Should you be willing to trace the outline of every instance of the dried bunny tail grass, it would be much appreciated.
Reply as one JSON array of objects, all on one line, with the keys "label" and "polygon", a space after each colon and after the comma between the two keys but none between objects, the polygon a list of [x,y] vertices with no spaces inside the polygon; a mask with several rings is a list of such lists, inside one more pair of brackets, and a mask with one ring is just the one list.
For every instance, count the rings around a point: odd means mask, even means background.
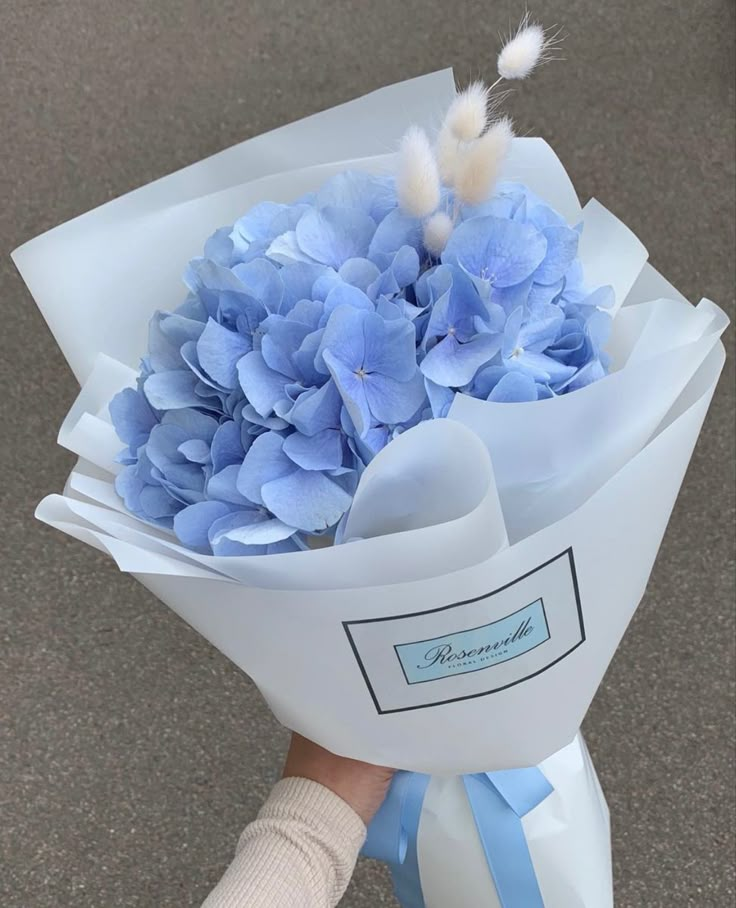
[{"label": "dried bunny tail grass", "polygon": [[429,141],[424,131],[412,125],[407,131],[401,140],[396,181],[398,200],[401,209],[410,215],[421,218],[425,217],[436,211],[440,201],[440,179],[437,164]]},{"label": "dried bunny tail grass", "polygon": [[448,130],[459,141],[468,142],[480,136],[486,130],[488,119],[488,109],[489,89],[481,80],[473,83],[457,95],[449,107],[442,128]]},{"label": "dried bunny tail grass", "polygon": [[498,55],[497,66],[500,79],[515,80],[526,79],[538,65],[551,59],[549,52],[560,43],[561,37],[559,32],[552,34],[537,23],[531,22],[528,12],[522,20],[515,34],[508,39]]},{"label": "dried bunny tail grass", "polygon": [[457,199],[463,203],[472,205],[481,203],[489,197],[497,181],[503,163],[509,151],[514,134],[511,121],[506,117],[492,124],[488,131],[466,147],[461,153],[457,164],[455,178],[455,190]]},{"label": "dried bunny tail grass", "polygon": [[[476,82],[457,97],[444,119],[435,141],[435,151],[442,183],[453,187],[458,163],[467,145],[458,135],[459,130],[456,123],[457,108],[453,114],[453,108],[460,98],[470,92],[476,99],[481,91],[483,98],[483,126],[473,138],[480,136],[485,129],[489,118],[503,103],[512,90],[495,91],[491,88],[486,88],[482,82]],[[467,127],[469,126],[467,112],[461,118]],[[473,132],[479,127],[480,115],[473,127]],[[469,134],[471,130],[467,128],[465,135]]]},{"label": "dried bunny tail grass", "polygon": [[424,240],[424,244],[427,250],[435,256],[439,256],[443,252],[452,232],[454,228],[454,223],[451,217],[447,213],[439,211],[432,215],[425,223],[423,236]]},{"label": "dried bunny tail grass", "polygon": [[437,136],[435,150],[440,175],[444,184],[450,186],[454,185],[456,169],[461,150],[460,142],[453,134],[446,124],[443,124]]}]

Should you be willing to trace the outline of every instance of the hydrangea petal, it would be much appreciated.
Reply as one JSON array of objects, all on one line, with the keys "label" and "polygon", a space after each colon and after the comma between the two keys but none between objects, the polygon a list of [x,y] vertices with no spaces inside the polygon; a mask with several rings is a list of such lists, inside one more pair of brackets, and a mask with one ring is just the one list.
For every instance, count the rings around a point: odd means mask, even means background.
[{"label": "hydrangea petal", "polygon": [[252,342],[247,338],[234,331],[229,330],[210,318],[207,323],[197,342],[197,354],[199,363],[206,373],[223,387],[230,389],[235,388],[238,382],[237,365],[238,360],[252,349]]},{"label": "hydrangea petal", "polygon": [[440,265],[435,270],[428,284],[434,303],[431,310],[425,334],[424,343],[431,338],[445,336],[450,329],[457,334],[467,334],[468,338],[476,333],[474,327],[476,316],[485,322],[489,318],[493,304],[486,305],[482,302],[473,283],[467,275],[454,266]]},{"label": "hydrangea petal", "polygon": [[151,375],[145,380],[143,387],[147,400],[155,410],[168,410],[199,406],[202,402],[195,392],[195,388],[198,380],[191,372],[180,370],[155,373]]},{"label": "hydrangea petal", "polygon": [[402,288],[414,283],[418,278],[420,267],[420,260],[417,250],[412,246],[408,245],[404,245],[398,249],[389,269],[399,287]]},{"label": "hydrangea petal", "polygon": [[241,427],[232,419],[219,426],[214,435],[211,445],[211,456],[213,471],[217,473],[229,465],[241,463],[245,454],[241,438]]},{"label": "hydrangea petal", "polygon": [[398,250],[389,264],[376,280],[371,283],[366,292],[372,300],[382,295],[393,296],[417,280],[420,268],[420,262],[418,254],[413,247],[405,245]]},{"label": "hydrangea petal", "polygon": [[206,240],[204,250],[204,257],[210,259],[227,268],[231,265],[235,246],[231,237],[233,227],[224,227],[218,229]]},{"label": "hydrangea petal", "polygon": [[328,371],[324,363],[318,364],[318,355],[325,329],[320,329],[307,335],[298,351],[293,354],[293,361],[302,379],[307,386],[318,386],[323,382]]},{"label": "hydrangea petal", "polygon": [[[549,284],[533,283],[529,292],[526,303],[530,311],[533,311],[550,304],[556,303],[556,301],[564,289],[565,284],[564,278],[554,283]],[[518,305],[524,305],[522,300]]]},{"label": "hydrangea petal", "polygon": [[312,293],[314,299],[324,302],[329,294],[334,288],[342,285],[345,283],[336,270],[330,267],[325,266],[322,274],[318,277],[313,286]]},{"label": "hydrangea petal", "polygon": [[462,387],[472,381],[479,369],[489,362],[501,348],[502,335],[479,334],[466,343],[460,344],[454,336],[448,336],[431,349],[422,362],[420,368],[425,377],[438,385],[453,388]]},{"label": "hydrangea petal", "polygon": [[376,313],[366,313],[363,321],[364,351],[363,362],[358,364],[368,373],[378,373],[400,381],[408,381],[416,373],[416,333],[411,323],[403,319],[386,320]]},{"label": "hydrangea petal", "polygon": [[144,395],[138,390],[127,388],[120,392],[110,401],[109,411],[113,425],[120,440],[134,449],[146,442],[152,429],[159,422]]},{"label": "hydrangea petal", "polygon": [[171,497],[165,489],[160,486],[146,485],[140,492],[138,499],[139,506],[148,517],[155,520],[174,517],[182,508],[182,504]]},{"label": "hydrangea petal", "polygon": [[496,384],[488,396],[488,400],[494,402],[517,402],[536,401],[538,397],[536,384],[533,378],[522,372],[512,371],[505,374]]},{"label": "hydrangea petal", "polygon": [[346,283],[337,283],[329,292],[324,302],[323,311],[323,325],[327,323],[332,313],[340,306],[346,306],[354,309],[372,312],[375,308],[370,298],[361,290]]},{"label": "hydrangea petal", "polygon": [[528,218],[538,229],[543,230],[550,227],[562,227],[568,229],[564,218],[548,205],[538,203],[531,206],[528,211]]},{"label": "hydrangea petal", "polygon": [[336,482],[321,472],[298,469],[290,474],[266,483],[262,489],[263,502],[272,513],[287,525],[311,533],[324,530],[336,524],[351,504],[352,496]]},{"label": "hydrangea petal", "polygon": [[114,485],[117,493],[123,501],[127,509],[136,514],[138,510],[138,499],[141,492],[145,485],[144,481],[138,476],[138,471],[137,466],[130,465],[126,467],[116,476]]},{"label": "hydrangea petal", "polygon": [[340,268],[338,273],[340,278],[347,284],[357,288],[365,293],[370,285],[379,278],[381,272],[375,264],[366,258],[350,258],[343,263]]},{"label": "hydrangea petal", "polygon": [[317,193],[315,203],[318,208],[333,206],[358,209],[368,214],[377,222],[381,221],[396,204],[395,194],[390,189],[385,178],[359,171],[345,171],[332,177]]},{"label": "hydrangea petal", "polygon": [[564,314],[561,309],[553,304],[549,304],[538,308],[526,318],[519,331],[516,340],[516,345],[525,349],[535,352],[540,352],[553,343],[559,335],[560,330],[565,319]]},{"label": "hydrangea petal", "polygon": [[[279,431],[287,429],[289,425],[285,420],[276,415],[283,408],[287,413],[290,406],[289,401],[285,398],[275,404],[274,416],[263,417],[255,411],[252,405],[248,404],[243,408],[243,417],[251,425],[245,426],[248,438],[252,438],[252,436],[261,434],[260,427]],[[288,384],[284,389],[288,391]]]},{"label": "hydrangea petal", "polygon": [[261,343],[261,355],[267,366],[272,370],[293,380],[297,378],[297,370],[293,361],[293,355],[300,347],[305,338],[311,331],[310,326],[278,315],[271,315],[263,324],[264,334]]},{"label": "hydrangea petal", "polygon": [[295,531],[293,527],[288,526],[279,520],[257,511],[239,511],[225,516],[214,522],[210,530],[209,538],[213,548],[217,546],[225,539],[246,546],[262,546],[287,539],[293,535]]},{"label": "hydrangea petal", "polygon": [[299,249],[313,260],[338,269],[350,258],[365,257],[376,227],[372,217],[358,210],[328,206],[321,209],[312,209],[300,220],[296,228],[296,237]]},{"label": "hydrangea petal", "polygon": [[504,312],[507,315],[526,304],[533,289],[533,278],[530,276],[525,280],[518,284],[508,287],[501,288],[495,286],[491,288],[490,297],[490,304],[499,306]]},{"label": "hydrangea petal", "polygon": [[188,461],[200,464],[205,464],[209,461],[210,455],[210,446],[203,440],[194,438],[186,441],[179,445],[178,450]]},{"label": "hydrangea petal", "polygon": [[478,372],[473,381],[470,391],[473,397],[480,399],[487,399],[489,394],[496,385],[507,372],[506,366],[498,365],[492,365],[484,368]]},{"label": "hydrangea petal", "polygon": [[382,271],[389,267],[397,251],[403,246],[411,246],[418,251],[423,248],[422,235],[422,224],[419,219],[406,215],[397,207],[385,217],[378,226],[372,238],[368,252],[368,256]]},{"label": "hydrangea petal", "polygon": [[371,426],[371,413],[366,396],[364,380],[359,377],[354,370],[347,366],[329,351],[325,350],[323,354],[324,361],[328,368],[348,413],[360,435],[364,435]]},{"label": "hydrangea petal", "polygon": [[245,457],[237,479],[237,490],[254,504],[263,504],[261,493],[263,484],[286,475],[296,469],[294,464],[283,452],[283,437],[275,432],[271,431],[258,436],[251,446]]},{"label": "hydrangea petal", "polygon": [[198,395],[207,396],[217,396],[219,391],[227,392],[228,389],[223,388],[203,370],[199,363],[196,345],[196,342],[191,341],[184,344],[181,349],[181,356],[184,362],[195,376],[199,379],[199,383],[195,388]]},{"label": "hydrangea petal", "polygon": [[365,319],[370,313],[346,305],[337,307],[330,316],[324,331],[316,358],[316,365],[318,369],[324,360],[324,354],[328,351],[335,357],[355,369],[362,367],[365,353],[365,341],[363,327]]},{"label": "hydrangea petal", "polygon": [[544,354],[524,351],[517,357],[510,358],[506,363],[509,370],[517,369],[526,372],[538,381],[555,383],[566,380],[576,372],[575,368],[567,366]]},{"label": "hydrangea petal", "polygon": [[184,463],[184,458],[177,448],[189,439],[188,433],[180,427],[175,425],[162,423],[154,427],[150,435],[146,450],[146,454],[152,465],[162,471],[171,463]]},{"label": "hydrangea petal", "polygon": [[240,470],[240,464],[231,464],[209,478],[206,484],[206,491],[208,499],[223,501],[234,504],[241,505],[249,504],[248,500],[240,493],[237,487],[237,482]]},{"label": "hydrangea petal", "polygon": [[298,243],[296,231],[292,230],[284,233],[276,237],[269,245],[266,254],[272,260],[284,266],[288,266],[295,263],[302,263],[317,264],[316,260],[304,252],[303,252]]},{"label": "hydrangea petal", "polygon": [[232,270],[233,273],[241,283],[243,292],[264,305],[268,311],[275,312],[279,310],[284,292],[284,287],[280,271],[270,262],[264,258],[258,258],[252,261],[236,265]]},{"label": "hydrangea petal", "polygon": [[288,421],[301,433],[305,435],[314,435],[326,429],[338,428],[340,424],[340,410],[343,402],[334,380],[330,380],[318,388],[310,388],[297,398],[288,414]]},{"label": "hydrangea petal", "polygon": [[172,462],[166,466],[163,472],[166,479],[179,490],[184,490],[198,492],[203,492],[205,479],[203,470],[201,465],[187,462],[178,463]]},{"label": "hydrangea petal", "polygon": [[429,401],[433,418],[445,418],[455,397],[456,392],[448,387],[441,386],[436,384],[429,379],[425,379],[425,387]]},{"label": "hydrangea petal", "polygon": [[426,400],[426,392],[421,372],[417,368],[415,374],[409,381],[400,382],[387,376],[368,375],[364,381],[365,393],[370,411],[377,422],[394,425],[408,420],[416,414]]},{"label": "hydrangea petal", "polygon": [[325,266],[309,262],[299,262],[281,270],[281,277],[284,289],[282,311],[287,310],[301,299],[313,299],[312,289],[316,281],[326,270]]},{"label": "hydrangea petal", "polygon": [[556,226],[545,227],[542,232],[547,242],[547,250],[543,261],[534,274],[534,281],[540,284],[554,284],[562,279],[577,255],[579,235],[576,231],[566,226]]},{"label": "hydrangea petal", "polygon": [[266,201],[254,206],[244,215],[235,222],[233,229],[249,242],[259,239],[264,239],[270,236],[271,225],[278,214],[286,207],[282,204]]},{"label": "hydrangea petal", "polygon": [[282,211],[275,217],[270,227],[270,232],[272,237],[290,230],[294,230],[302,217],[310,208],[314,206],[314,200],[311,196],[309,198],[304,197],[284,207]]},{"label": "hydrangea petal", "polygon": [[173,526],[175,534],[184,545],[201,549],[209,546],[209,529],[214,521],[232,512],[232,506],[220,501],[203,501],[189,506],[179,511],[175,517]]},{"label": "hydrangea petal", "polygon": [[240,295],[243,291],[243,285],[230,269],[208,259],[200,258],[191,261],[184,275],[185,284],[201,299],[207,296],[206,291],[217,293],[229,292]]},{"label": "hydrangea petal", "polygon": [[560,335],[554,343],[545,350],[545,354],[566,363],[572,363],[576,357],[576,353],[584,356],[585,336],[584,326],[576,320],[568,320],[563,326]]},{"label": "hydrangea petal", "polygon": [[212,416],[191,408],[186,408],[178,410],[173,410],[164,414],[161,421],[162,425],[176,425],[189,436],[198,438],[211,443],[219,426],[218,420]]},{"label": "hydrangea petal", "polygon": [[148,355],[151,368],[156,372],[180,369],[182,365],[181,348],[188,341],[196,341],[203,331],[204,326],[202,322],[188,318],[176,313],[169,313],[158,311],[152,317],[149,323],[148,338]]},{"label": "hydrangea petal", "polygon": [[343,460],[343,445],[340,431],[336,429],[326,429],[310,437],[295,431],[284,440],[283,451],[297,466],[307,470],[334,470],[342,466]]},{"label": "hydrangea petal", "polygon": [[[399,297],[395,297],[392,299],[382,295],[376,302],[376,312],[387,321],[391,321],[399,319],[414,322],[419,316],[423,314],[420,308]],[[415,327],[415,334],[419,334]]]},{"label": "hydrangea petal", "polygon": [[165,488],[172,497],[180,502],[184,505],[188,505],[200,502],[205,500],[202,487],[198,489],[185,488],[178,485],[174,482],[162,477],[158,480],[158,484]]},{"label": "hydrangea petal", "polygon": [[205,325],[198,320],[186,317],[179,312],[174,313],[159,313],[158,327],[162,334],[174,345],[178,347],[190,340],[197,340]]},{"label": "hydrangea petal", "polygon": [[382,450],[391,439],[388,427],[384,426],[377,426],[369,429],[366,433],[364,437],[350,438],[349,442],[356,451],[362,465],[367,465],[380,450]]},{"label": "hydrangea petal", "polygon": [[251,351],[239,361],[237,367],[240,385],[248,400],[262,417],[269,416],[273,411],[275,403],[284,397],[284,387],[289,379],[285,376],[269,368],[261,352]]},{"label": "hydrangea petal", "polygon": [[460,266],[470,273],[490,282],[491,286],[510,287],[520,283],[533,274],[545,258],[547,242],[543,234],[530,224],[506,220],[491,216],[468,219],[456,227],[442,255],[442,262]]},{"label": "hydrangea petal", "polygon": [[600,360],[596,359],[590,361],[584,366],[570,379],[562,386],[567,391],[571,391],[578,390],[594,382],[599,380],[605,376],[606,370]]}]

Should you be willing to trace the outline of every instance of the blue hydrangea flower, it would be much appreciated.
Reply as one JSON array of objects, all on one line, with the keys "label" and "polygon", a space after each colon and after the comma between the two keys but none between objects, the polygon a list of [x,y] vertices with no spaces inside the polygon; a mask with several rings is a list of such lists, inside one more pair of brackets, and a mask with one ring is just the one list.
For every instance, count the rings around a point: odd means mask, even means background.
[{"label": "blue hydrangea flower", "polygon": [[203,257],[191,261],[184,278],[189,294],[177,311],[154,314],[137,386],[119,393],[110,404],[110,415],[123,445],[116,487],[127,508],[139,518],[174,533],[183,544],[205,554],[240,555],[295,551],[308,546],[308,536],[333,533],[349,508],[363,469],[388,442],[423,419],[445,417],[458,391],[492,402],[532,402],[576,390],[605,375],[611,289],[587,287],[577,255],[579,232],[520,184],[500,184],[493,198],[476,207],[457,205],[448,191],[442,201],[455,216],[455,227],[439,261],[424,248],[422,222],[400,211],[392,178],[348,172],[337,175],[318,191],[288,205],[263,202],[207,240]]},{"label": "blue hydrangea flower", "polygon": [[416,334],[412,322],[402,317],[385,318],[378,312],[343,304],[332,313],[326,326],[317,356],[318,364],[323,363],[333,379],[352,422],[361,438],[375,425],[398,425],[410,419],[425,402],[426,393],[416,358]]}]

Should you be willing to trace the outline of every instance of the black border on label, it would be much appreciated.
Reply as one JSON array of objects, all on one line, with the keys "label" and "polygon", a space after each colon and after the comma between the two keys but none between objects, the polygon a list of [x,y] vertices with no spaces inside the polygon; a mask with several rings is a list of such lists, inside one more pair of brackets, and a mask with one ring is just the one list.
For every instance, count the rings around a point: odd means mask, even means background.
[{"label": "black border on label", "polygon": [[[564,659],[585,642],[586,635],[577,575],[572,546],[556,556],[501,587],[473,598],[432,609],[397,615],[347,621],[342,622],[349,643],[378,715],[384,715],[421,709],[426,709],[466,700],[487,696],[507,689],[542,674]],[[497,594],[513,586],[567,555],[569,563],[577,609],[581,638],[575,645],[544,667],[526,676],[508,684],[485,691],[437,701],[429,703],[390,709],[382,709],[371,683],[350,630],[353,625],[392,621],[440,612],[479,601]],[[431,680],[448,680],[446,679],[427,679]],[[490,665],[484,668],[495,667]]]}]

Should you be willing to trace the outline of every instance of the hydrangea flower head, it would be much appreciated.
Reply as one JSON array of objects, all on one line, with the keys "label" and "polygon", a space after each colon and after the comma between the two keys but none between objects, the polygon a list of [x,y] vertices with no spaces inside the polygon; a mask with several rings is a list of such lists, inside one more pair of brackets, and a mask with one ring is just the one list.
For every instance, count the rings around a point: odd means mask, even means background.
[{"label": "hydrangea flower head", "polygon": [[[468,204],[449,186],[441,187],[438,210],[420,219],[401,209],[396,178],[348,171],[337,175],[318,191],[289,205],[263,202],[208,239],[203,256],[190,262],[184,278],[190,294],[176,311],[154,314],[136,388],[123,390],[110,404],[110,414],[124,448],[116,486],[127,508],[139,518],[173,532],[183,544],[208,555],[240,555],[295,551],[307,546],[312,535],[333,534],[349,508],[363,469],[392,438],[423,420],[446,416],[457,392],[497,403],[535,401],[569,393],[605,375],[611,288],[587,288],[577,254],[579,232],[521,184],[503,183],[481,204]],[[425,227],[442,215],[444,245],[425,241]]]}]

